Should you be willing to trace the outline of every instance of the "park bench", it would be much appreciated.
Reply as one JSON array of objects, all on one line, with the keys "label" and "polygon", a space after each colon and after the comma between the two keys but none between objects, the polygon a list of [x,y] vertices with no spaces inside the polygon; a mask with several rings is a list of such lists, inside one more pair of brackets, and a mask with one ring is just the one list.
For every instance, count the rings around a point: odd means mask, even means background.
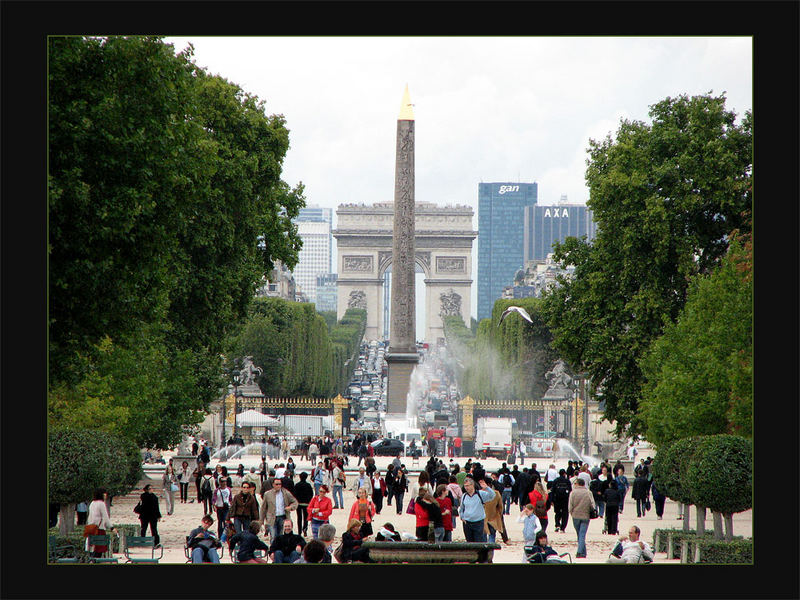
[{"label": "park bench", "polygon": [[[62,564],[69,563],[78,563],[79,559],[73,555],[77,554],[78,550],[74,545],[70,543],[58,544],[56,536],[49,536],[49,562]],[[64,553],[68,553],[73,556],[59,556]]]},{"label": "park bench", "polygon": [[88,562],[95,564],[118,564],[118,558],[114,557],[111,550],[112,546],[111,537],[108,533],[104,535],[92,535],[88,536],[88,541],[89,545],[100,545],[107,546],[108,549],[105,556],[99,557],[90,557]]},{"label": "park bench", "polygon": [[369,557],[377,563],[487,563],[490,551],[501,549],[500,545],[496,543],[452,542],[431,543],[425,542],[383,542],[370,541],[362,543],[362,547],[369,549]]}]

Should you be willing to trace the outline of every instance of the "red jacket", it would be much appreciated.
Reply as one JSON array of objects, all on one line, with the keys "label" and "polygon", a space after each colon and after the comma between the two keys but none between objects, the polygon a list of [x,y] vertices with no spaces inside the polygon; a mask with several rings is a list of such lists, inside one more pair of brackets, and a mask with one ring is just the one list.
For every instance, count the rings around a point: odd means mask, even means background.
[{"label": "red jacket", "polygon": [[[333,510],[333,504],[330,498],[326,496],[322,499],[318,494],[309,502],[307,509],[308,517],[327,522]],[[315,508],[319,508],[321,512],[314,515],[312,511]]]},{"label": "red jacket", "polygon": [[416,527],[427,527],[429,524],[429,516],[427,510],[423,507],[421,502],[415,502]]},{"label": "red jacket", "polygon": [[[452,500],[448,497],[443,498],[438,498],[436,499],[441,509],[442,515],[443,524],[445,531],[453,531],[452,516]],[[450,511],[449,513],[445,514],[445,511]]]},{"label": "red jacket", "polygon": [[[367,502],[368,508],[366,514],[366,523],[370,523],[372,521],[372,517],[376,512],[375,506],[372,500],[368,499]],[[352,505],[351,512],[349,518],[352,519],[358,519],[359,515],[358,500]]]},{"label": "red jacket", "polygon": [[[530,492],[529,496],[530,502],[535,508],[536,502],[541,499],[545,501],[545,505],[546,507],[547,495],[543,496],[535,489]],[[538,517],[540,520],[549,518],[545,516],[546,517]]]}]

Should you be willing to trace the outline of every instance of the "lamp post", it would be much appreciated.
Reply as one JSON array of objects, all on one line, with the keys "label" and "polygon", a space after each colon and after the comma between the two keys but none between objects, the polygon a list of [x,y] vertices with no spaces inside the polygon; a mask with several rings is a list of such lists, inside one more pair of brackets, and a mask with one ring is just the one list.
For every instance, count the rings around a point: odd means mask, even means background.
[{"label": "lamp post", "polygon": [[234,412],[233,435],[235,439],[238,433],[237,423],[238,405],[240,375],[240,370],[236,368],[232,370],[232,376],[234,388]]}]

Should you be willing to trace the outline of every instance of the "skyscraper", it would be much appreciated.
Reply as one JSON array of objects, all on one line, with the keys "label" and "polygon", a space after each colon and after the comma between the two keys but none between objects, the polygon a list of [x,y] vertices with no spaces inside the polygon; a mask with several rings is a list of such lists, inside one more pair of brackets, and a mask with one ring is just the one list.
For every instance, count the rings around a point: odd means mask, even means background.
[{"label": "skyscraper", "polygon": [[538,183],[505,182],[479,183],[478,232],[478,279],[477,316],[478,320],[491,317],[494,302],[501,297],[503,288],[513,282],[516,271],[524,265],[524,220],[525,208],[534,206],[537,202]]},{"label": "skyscraper", "polygon": [[549,206],[538,205],[525,208],[524,219],[524,261],[535,260],[545,260],[548,253],[552,253],[552,244],[557,241],[562,242],[568,237],[575,237],[579,238],[585,235],[590,240],[594,239],[596,232],[596,226],[593,220],[593,213],[586,205],[566,203],[566,196],[562,196],[562,200],[557,205]]},{"label": "skyscraper", "polygon": [[[331,230],[332,226],[332,219],[333,209],[329,208],[321,207],[315,204],[312,204],[299,209],[298,215],[294,220],[295,223],[304,222],[326,222]],[[329,249],[329,264],[324,272],[329,274],[332,270],[332,254]],[[328,248],[332,248],[333,237],[329,232],[329,237]]]},{"label": "skyscraper", "polygon": [[330,273],[331,267],[331,227],[329,222],[321,221],[296,221],[299,235],[303,242],[293,274],[296,282],[309,302],[316,302],[316,288],[317,276]]}]

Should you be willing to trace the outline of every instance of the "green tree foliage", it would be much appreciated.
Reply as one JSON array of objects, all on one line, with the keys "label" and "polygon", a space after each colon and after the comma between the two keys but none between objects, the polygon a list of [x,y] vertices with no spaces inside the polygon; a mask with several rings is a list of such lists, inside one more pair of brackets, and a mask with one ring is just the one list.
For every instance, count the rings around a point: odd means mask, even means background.
[{"label": "green tree foliage", "polygon": [[[713,511],[725,515],[728,525],[726,536],[729,541],[733,538],[731,515],[752,508],[753,445],[752,440],[737,436],[725,434],[701,436],[691,456],[683,461],[686,465],[681,484],[695,504],[707,507]],[[715,536],[721,538],[721,531],[715,527]]]},{"label": "green tree foliage", "polygon": [[[111,495],[123,495],[132,490],[142,477],[141,455],[137,446],[127,438],[98,430],[57,427],[48,431],[48,494],[50,502],[66,506],[90,499],[97,488],[105,488]],[[72,530],[74,519],[62,519],[62,534]]]},{"label": "green tree foliage", "polygon": [[641,363],[645,378],[640,411],[646,430],[647,439],[660,446],[689,435],[710,435],[720,433],[731,433],[752,438],[753,281],[752,276],[752,246],[733,242],[728,255],[713,273],[696,277],[688,293],[686,304],[677,321],[666,326],[663,335],[655,341]]},{"label": "green tree foliage", "polygon": [[[459,375],[459,386],[465,393],[476,399],[540,399],[548,387],[544,376],[558,357],[550,345],[551,335],[541,315],[542,300],[535,297],[511,300],[498,300],[493,307],[492,318],[480,320],[474,340],[464,323],[457,318],[445,320],[445,334],[448,346],[461,364],[456,371]],[[521,306],[530,314],[533,324],[514,314],[499,323],[503,311],[510,305]]]},{"label": "green tree foliage", "polygon": [[546,295],[546,320],[553,332],[553,345],[569,363],[587,372],[605,402],[605,418],[616,423],[618,435],[640,435],[644,427],[637,413],[644,378],[638,362],[667,324],[676,320],[685,303],[689,281],[696,273],[709,273],[726,253],[729,235],[733,230],[747,231],[751,205],[752,132],[749,112],[738,124],[734,113],[725,109],[725,97],[709,95],[669,98],[650,106],[651,123],[622,120],[614,138],[590,142],[586,179],[590,190],[589,204],[599,231],[592,243],[572,237],[555,246],[555,260],[575,267],[574,276]]},{"label": "green tree foliage", "polygon": [[366,310],[349,309],[338,324],[329,331],[325,319],[315,311],[312,304],[291,302],[278,298],[258,298],[252,304],[249,317],[232,346],[232,356],[252,356],[254,364],[263,369],[257,381],[264,395],[279,397],[330,397],[345,390],[355,365],[353,358],[357,353],[366,324]]},{"label": "green tree foliage", "polygon": [[[79,413],[88,407],[100,417],[125,419],[134,440],[165,449],[179,441],[182,425],[196,423],[224,385],[220,362],[225,338],[245,315],[257,284],[278,258],[292,268],[301,242],[291,221],[303,204],[302,184],[293,189],[279,179],[289,140],[283,117],[265,114],[265,104],[219,76],[211,76],[193,63],[191,48],[176,54],[174,48],[155,37],[50,37],[49,42],[49,370],[51,415],[75,423],[87,420]],[[140,426],[154,430],[145,435]]]},{"label": "green tree foliage", "polygon": [[[669,498],[677,502],[685,504],[695,504],[694,499],[685,484],[685,475],[689,462],[699,444],[700,438],[696,436],[683,438],[665,447],[660,447],[652,463],[653,481],[659,491]],[[688,511],[684,516],[688,521]]]}]

